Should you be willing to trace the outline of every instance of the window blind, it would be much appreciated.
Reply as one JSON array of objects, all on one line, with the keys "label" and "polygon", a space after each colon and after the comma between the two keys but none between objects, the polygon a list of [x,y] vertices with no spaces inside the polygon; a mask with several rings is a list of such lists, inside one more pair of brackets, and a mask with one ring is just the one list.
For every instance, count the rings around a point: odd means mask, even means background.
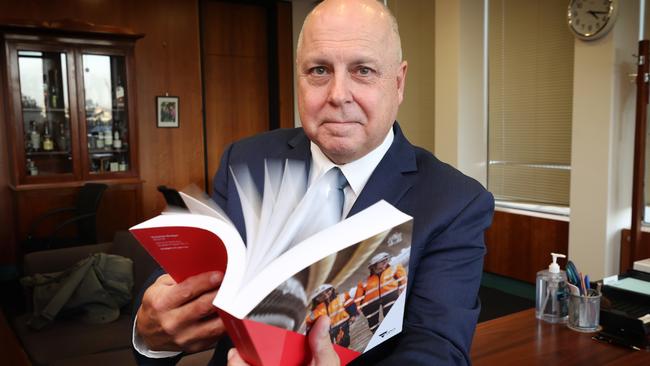
[{"label": "window blind", "polygon": [[489,0],[488,20],[488,189],[500,200],[560,205],[569,205],[570,175],[574,40],[566,25],[567,0]]}]

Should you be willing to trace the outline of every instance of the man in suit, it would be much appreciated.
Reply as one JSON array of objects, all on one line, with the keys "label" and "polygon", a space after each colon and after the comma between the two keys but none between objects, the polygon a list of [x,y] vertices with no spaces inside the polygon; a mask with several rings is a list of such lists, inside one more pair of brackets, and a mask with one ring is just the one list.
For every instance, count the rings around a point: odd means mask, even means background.
[{"label": "man in suit", "polygon": [[[310,168],[310,181],[337,166],[346,177],[344,212],[349,216],[383,199],[414,218],[404,325],[401,333],[357,359],[356,364],[464,365],[470,363],[469,350],[480,308],[478,294],[484,253],[483,232],[491,224],[493,197],[478,183],[438,160],[428,152],[409,144],[395,120],[403,96],[407,65],[402,59],[396,20],[381,3],[374,0],[326,0],[318,5],[306,19],[299,39],[296,62],[299,111],[303,128],[272,131],[234,143],[225,152],[215,179],[213,199],[226,211],[241,233],[245,233],[241,205],[229,166],[247,164],[258,189],[263,186],[263,159],[291,159],[304,161]],[[225,364],[228,351],[231,365],[244,364],[224,332],[223,324],[214,314],[211,301],[218,290],[221,274],[207,272],[177,284],[167,275],[161,275],[144,293],[134,328],[134,343],[139,361],[143,364],[174,360],[179,351],[190,352],[206,349],[217,343],[212,364]],[[316,365],[337,364],[327,337],[328,319],[322,318],[313,327],[309,337]]]}]

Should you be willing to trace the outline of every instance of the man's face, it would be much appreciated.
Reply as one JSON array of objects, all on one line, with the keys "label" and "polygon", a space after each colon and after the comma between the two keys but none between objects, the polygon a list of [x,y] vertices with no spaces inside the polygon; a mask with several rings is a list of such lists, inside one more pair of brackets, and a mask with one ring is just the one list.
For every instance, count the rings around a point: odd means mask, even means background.
[{"label": "man's face", "polygon": [[370,266],[370,270],[372,274],[380,275],[388,266],[388,261],[387,259]]},{"label": "man's face", "polygon": [[297,58],[299,112],[305,133],[334,163],[343,164],[359,159],[381,144],[396,117],[398,108],[403,98],[406,63],[399,61],[397,42],[386,16],[378,18],[376,6],[361,6],[362,3],[335,1],[338,5],[324,4],[323,10],[313,13],[305,25]]},{"label": "man's face", "polygon": [[333,288],[329,288],[316,296],[316,301],[319,303],[326,302],[330,302],[334,296],[334,292]]}]

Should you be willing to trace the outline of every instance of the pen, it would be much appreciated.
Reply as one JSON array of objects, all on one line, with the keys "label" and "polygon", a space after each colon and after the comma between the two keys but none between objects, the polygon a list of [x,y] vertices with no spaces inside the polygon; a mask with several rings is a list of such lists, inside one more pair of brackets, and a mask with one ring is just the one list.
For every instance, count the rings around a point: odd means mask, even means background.
[{"label": "pen", "polygon": [[585,280],[581,271],[579,274],[580,281],[580,285],[581,295],[587,296],[585,295],[587,295],[586,291]]},{"label": "pen", "polygon": [[588,296],[589,296],[590,288],[590,283],[589,276],[587,275],[585,275],[584,279],[586,292],[585,295]]}]

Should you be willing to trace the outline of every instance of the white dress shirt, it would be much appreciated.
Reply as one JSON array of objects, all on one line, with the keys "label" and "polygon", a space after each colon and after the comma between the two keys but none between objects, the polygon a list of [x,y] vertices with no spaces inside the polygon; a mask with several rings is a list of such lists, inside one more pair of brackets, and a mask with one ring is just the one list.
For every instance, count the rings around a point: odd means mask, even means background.
[{"label": "white dress shirt", "polygon": [[313,141],[310,146],[312,156],[309,183],[310,185],[318,178],[334,167],[339,167],[346,178],[349,185],[344,188],[345,200],[343,211],[343,217],[346,217],[358,197],[365,186],[371,175],[390,147],[394,139],[394,134],[391,128],[383,142],[376,148],[361,158],[349,163],[342,165],[337,165],[330,160]]},{"label": "white dress shirt", "polygon": [[[365,186],[371,175],[390,147],[394,139],[394,134],[391,128],[382,143],[376,148],[361,158],[349,163],[342,165],[336,165],[325,155],[315,143],[311,142],[310,147],[312,157],[309,178],[309,186],[318,178],[334,167],[339,167],[349,183],[344,190],[345,197],[343,211],[343,217],[347,216],[356,200]],[[135,327],[137,320],[137,315],[134,321],[132,341],[135,349],[141,354],[149,358],[163,358],[174,357],[182,352],[162,351],[153,351],[148,349],[144,342],[137,333]]]}]

